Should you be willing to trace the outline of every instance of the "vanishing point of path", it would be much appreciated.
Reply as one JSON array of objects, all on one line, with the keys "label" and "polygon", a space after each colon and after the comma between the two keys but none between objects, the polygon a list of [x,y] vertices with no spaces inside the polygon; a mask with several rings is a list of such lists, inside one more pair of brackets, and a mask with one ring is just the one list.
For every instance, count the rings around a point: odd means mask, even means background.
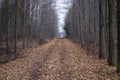
[{"label": "vanishing point of path", "polygon": [[1,65],[0,66],[0,80],[120,80],[120,78],[115,72],[115,68],[113,67],[108,67],[104,60],[99,60],[96,58],[92,58],[87,56],[84,50],[79,46],[66,39],[56,39],[52,41],[41,46],[37,48],[29,49],[25,50],[21,53],[25,54],[20,58],[14,61]]}]

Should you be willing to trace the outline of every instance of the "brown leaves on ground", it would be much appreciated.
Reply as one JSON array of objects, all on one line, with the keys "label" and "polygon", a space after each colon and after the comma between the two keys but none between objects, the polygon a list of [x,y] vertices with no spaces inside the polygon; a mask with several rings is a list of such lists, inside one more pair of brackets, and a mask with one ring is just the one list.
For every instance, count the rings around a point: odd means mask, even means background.
[{"label": "brown leaves on ground", "polygon": [[12,61],[6,64],[0,66],[0,80],[120,80],[120,78],[116,72],[116,68],[107,66],[106,61],[104,60],[99,60],[94,58],[88,57],[83,49],[75,44],[66,39],[58,40],[60,39],[56,39],[44,45],[43,45],[40,47],[26,50],[20,53],[24,53],[23,58],[18,59],[14,61]]}]

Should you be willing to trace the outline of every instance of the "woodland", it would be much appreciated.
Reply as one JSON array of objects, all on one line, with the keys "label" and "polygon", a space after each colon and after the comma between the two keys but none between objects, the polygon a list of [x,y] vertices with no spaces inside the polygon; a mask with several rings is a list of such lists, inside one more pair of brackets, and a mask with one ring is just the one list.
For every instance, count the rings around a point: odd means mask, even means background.
[{"label": "woodland", "polygon": [[[0,80],[120,80],[120,26],[120,0],[0,0]],[[58,6],[63,6],[60,8],[55,8]],[[60,10],[64,12],[56,12]],[[71,7],[65,7],[69,5]],[[58,18],[62,18],[62,22],[60,19]],[[67,15],[63,17],[62,15]],[[58,3],[61,2],[62,4]]]}]

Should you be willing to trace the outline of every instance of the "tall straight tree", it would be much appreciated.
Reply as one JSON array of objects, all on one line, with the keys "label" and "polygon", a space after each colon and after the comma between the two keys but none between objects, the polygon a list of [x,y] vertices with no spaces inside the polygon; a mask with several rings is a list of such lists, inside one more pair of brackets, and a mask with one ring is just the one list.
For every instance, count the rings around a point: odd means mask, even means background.
[{"label": "tall straight tree", "polygon": [[118,41],[118,54],[117,67],[117,72],[120,73],[120,0],[117,0],[117,29]]},{"label": "tall straight tree", "polygon": [[99,48],[99,58],[102,59],[106,58],[106,48],[105,45],[106,47],[105,42],[105,32],[104,28],[106,27],[106,12],[105,7],[106,9],[105,5],[106,7],[106,1],[108,0],[99,0],[99,22],[100,26],[99,33],[100,31],[99,35],[100,39],[99,43],[100,41]]},{"label": "tall straight tree", "polygon": [[22,13],[22,30],[23,42],[23,50],[25,47],[25,0],[21,0],[23,1],[22,8],[23,12]]},{"label": "tall straight tree", "polygon": [[15,17],[15,42],[14,53],[18,52],[17,51],[17,33],[18,21],[18,0],[15,0],[15,5],[16,9],[14,10],[16,10]]},{"label": "tall straight tree", "polygon": [[8,22],[9,14],[8,16],[9,6],[9,0],[5,0],[4,4],[5,2],[5,22],[6,34],[6,53],[8,53],[9,49],[8,51],[9,46],[9,42],[8,31]]},{"label": "tall straight tree", "polygon": [[115,46],[115,39],[116,33],[115,35],[116,22],[117,22],[116,19],[116,6],[117,8],[116,4],[116,0],[108,0],[109,10],[109,50],[108,59],[108,63],[110,66],[114,66],[116,64],[114,63],[115,51],[116,47]]}]

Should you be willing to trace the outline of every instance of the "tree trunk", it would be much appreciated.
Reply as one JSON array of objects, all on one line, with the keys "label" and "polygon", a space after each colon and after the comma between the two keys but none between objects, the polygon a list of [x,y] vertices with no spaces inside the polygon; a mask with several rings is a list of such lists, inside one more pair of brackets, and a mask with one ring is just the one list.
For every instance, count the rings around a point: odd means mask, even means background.
[{"label": "tree trunk", "polygon": [[105,4],[106,1],[102,0],[99,0],[99,20],[100,24],[99,22],[100,26],[100,30],[99,28],[100,34],[99,32],[100,36],[100,40],[99,43],[100,41],[99,48],[99,58],[102,59],[106,58],[106,51],[105,38],[105,31],[104,30],[106,26],[105,18],[106,18]]},{"label": "tree trunk", "polygon": [[22,8],[23,8],[22,21],[22,30],[23,42],[23,50],[25,47],[25,0],[23,0]]},{"label": "tree trunk", "polygon": [[6,35],[6,52],[8,55],[9,51],[9,43],[8,30],[9,29],[8,26],[8,19],[9,15],[8,17],[9,5],[9,1],[7,0],[5,0],[5,23]]},{"label": "tree trunk", "polygon": [[117,32],[118,38],[117,37],[118,41],[118,54],[117,67],[117,72],[120,73],[120,0],[117,0],[117,28],[118,28]]},{"label": "tree trunk", "polygon": [[14,53],[18,52],[17,51],[17,33],[18,21],[18,0],[15,0],[16,11],[15,18],[15,42]]},{"label": "tree trunk", "polygon": [[115,35],[116,37],[115,33],[116,21],[116,0],[108,0],[109,10],[109,50],[108,59],[108,63],[110,66],[114,66],[115,65],[114,61],[115,53],[115,47],[116,49],[115,44]]}]

